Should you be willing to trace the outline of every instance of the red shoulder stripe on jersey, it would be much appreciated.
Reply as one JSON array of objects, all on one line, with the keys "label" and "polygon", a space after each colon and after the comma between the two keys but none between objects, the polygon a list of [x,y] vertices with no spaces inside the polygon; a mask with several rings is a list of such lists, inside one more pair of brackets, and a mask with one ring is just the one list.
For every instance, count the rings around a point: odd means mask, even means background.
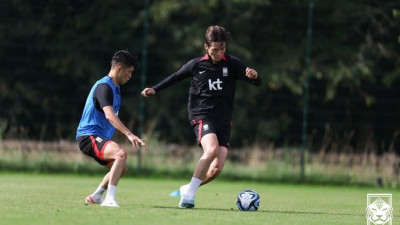
[{"label": "red shoulder stripe on jersey", "polygon": [[227,58],[225,54],[222,56],[222,60],[227,61]]},{"label": "red shoulder stripe on jersey", "polygon": [[[200,61],[204,61],[209,59],[209,55],[207,54],[205,54],[200,60]],[[227,58],[225,54],[222,56],[222,60],[227,61]]]},{"label": "red shoulder stripe on jersey", "polygon": [[209,55],[207,54],[205,54],[200,60],[200,61],[204,61],[209,59]]}]

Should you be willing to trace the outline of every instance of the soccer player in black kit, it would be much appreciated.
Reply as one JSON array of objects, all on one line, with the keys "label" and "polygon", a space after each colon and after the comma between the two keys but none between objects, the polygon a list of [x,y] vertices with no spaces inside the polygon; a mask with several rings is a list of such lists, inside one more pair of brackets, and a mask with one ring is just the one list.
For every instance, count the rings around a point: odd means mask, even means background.
[{"label": "soccer player in black kit", "polygon": [[220,26],[215,25],[208,27],[205,33],[205,40],[204,47],[206,51],[205,55],[191,60],[181,67],[181,69],[169,76],[158,84],[150,88],[145,88],[141,94],[145,97],[155,94],[187,78],[192,77],[189,93],[188,111],[190,123],[194,129],[198,142],[203,148],[204,152],[197,165],[190,183],[180,187],[180,193],[181,199],[179,203],[179,208],[192,208],[195,206],[194,199],[195,193],[198,187],[211,181],[222,171],[228,153],[234,97],[236,81],[241,80],[257,86],[261,85],[261,80],[256,70],[247,67],[241,60],[234,56],[225,53],[230,34],[227,30]]}]

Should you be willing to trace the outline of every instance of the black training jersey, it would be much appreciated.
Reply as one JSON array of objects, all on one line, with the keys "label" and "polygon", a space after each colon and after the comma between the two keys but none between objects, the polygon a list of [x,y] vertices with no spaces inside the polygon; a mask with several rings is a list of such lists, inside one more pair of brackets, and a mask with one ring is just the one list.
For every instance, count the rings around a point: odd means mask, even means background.
[{"label": "black training jersey", "polygon": [[189,93],[188,106],[189,120],[196,119],[200,119],[206,117],[210,117],[222,121],[230,121],[232,118],[233,105],[235,94],[235,85],[237,80],[242,80],[257,86],[261,85],[261,79],[259,75],[257,79],[251,79],[245,76],[247,67],[240,59],[228,54],[224,55],[220,61],[214,64],[208,54],[207,54],[202,57],[195,58],[186,63],[182,68],[165,79],[152,88],[157,92],[158,92],[189,77],[192,77]]}]

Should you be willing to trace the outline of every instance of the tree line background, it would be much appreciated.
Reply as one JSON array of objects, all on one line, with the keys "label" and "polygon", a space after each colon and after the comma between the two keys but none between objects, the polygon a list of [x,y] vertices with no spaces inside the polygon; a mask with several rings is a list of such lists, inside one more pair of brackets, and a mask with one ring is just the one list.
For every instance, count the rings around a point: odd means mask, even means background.
[{"label": "tree line background", "polygon": [[[0,3],[0,71],[0,139],[74,140],[75,132],[88,93],[94,82],[108,73],[112,55],[116,50],[127,49],[136,53],[141,63],[144,33],[145,1],[130,0],[120,1],[94,0],[38,0],[32,1],[11,0]],[[222,25],[232,33],[227,52],[239,57],[250,67],[257,69],[263,80],[262,87],[255,88],[242,82],[238,82],[231,142],[232,146],[261,145],[272,143],[276,146],[299,146],[301,142],[303,116],[304,84],[306,80],[306,56],[308,1],[304,0],[185,0],[149,0],[149,23],[146,86],[152,86],[181,67],[186,62],[205,53],[203,46],[205,29],[210,25]],[[374,151],[378,152],[399,151],[400,86],[400,2],[393,0],[344,0],[332,1],[314,0],[311,58],[309,84],[308,120],[307,139],[311,151],[348,151],[355,152]],[[147,136],[170,143],[194,144],[194,136],[187,119],[188,79],[164,91],[160,95],[145,100],[144,127]],[[138,123],[141,86],[140,77],[143,68],[140,64],[129,82],[122,87],[122,106],[119,118],[135,132],[138,128]]]}]

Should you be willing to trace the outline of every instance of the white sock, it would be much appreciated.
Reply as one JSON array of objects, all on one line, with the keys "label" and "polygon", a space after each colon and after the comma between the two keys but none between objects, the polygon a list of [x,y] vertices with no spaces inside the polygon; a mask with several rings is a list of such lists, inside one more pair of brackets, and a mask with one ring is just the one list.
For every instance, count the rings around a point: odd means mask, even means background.
[{"label": "white sock", "polygon": [[106,198],[110,198],[115,199],[115,195],[117,187],[118,186],[116,186],[109,184],[108,183],[107,196]]},{"label": "white sock", "polygon": [[107,190],[105,189],[100,185],[99,186],[93,193],[92,196],[98,195],[99,196],[100,196]]},{"label": "white sock", "polygon": [[190,182],[187,194],[184,196],[188,199],[194,199],[195,193],[198,188],[200,185],[202,181],[203,180],[197,179],[199,178],[192,177],[191,182]]}]

